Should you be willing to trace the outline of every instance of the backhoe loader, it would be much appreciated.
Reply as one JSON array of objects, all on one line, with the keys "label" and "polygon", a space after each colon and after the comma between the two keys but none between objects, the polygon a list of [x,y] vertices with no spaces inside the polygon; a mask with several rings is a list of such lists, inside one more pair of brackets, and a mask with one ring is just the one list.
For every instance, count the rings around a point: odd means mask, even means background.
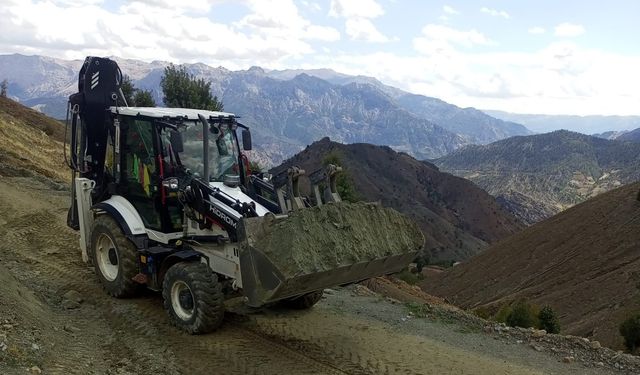
[{"label": "backhoe loader", "polygon": [[121,90],[122,74],[116,62],[107,58],[87,57],[79,73],[78,92],[69,97],[67,127],[69,132],[68,163],[72,171],[72,195],[67,224],[79,232],[82,259],[92,265],[106,292],[115,297],[131,297],[144,287],[161,292],[170,321],[180,329],[193,334],[211,332],[222,324],[226,299],[240,297],[248,307],[261,307],[277,303],[300,309],[311,307],[322,298],[323,289],[397,272],[408,265],[423,245],[423,235],[414,223],[396,211],[371,203],[343,203],[336,191],[335,178],[342,168],[333,165],[309,174],[315,197],[301,197],[297,183],[307,175],[299,168],[290,168],[268,180],[250,170],[246,151],[252,148],[251,131],[232,113],[196,109],[128,107]]}]

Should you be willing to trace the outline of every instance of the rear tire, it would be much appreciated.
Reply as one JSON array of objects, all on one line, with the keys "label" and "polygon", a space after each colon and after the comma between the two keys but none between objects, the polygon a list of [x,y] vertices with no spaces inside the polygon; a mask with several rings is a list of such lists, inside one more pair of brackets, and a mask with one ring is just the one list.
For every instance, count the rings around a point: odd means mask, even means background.
[{"label": "rear tire", "polygon": [[133,296],[138,292],[141,286],[132,280],[139,272],[137,248],[125,237],[115,220],[107,214],[96,217],[91,230],[90,246],[88,256],[103,287],[108,294],[114,297],[121,298]]},{"label": "rear tire", "polygon": [[171,266],[164,277],[162,293],[164,300],[164,306],[173,325],[191,334],[201,334],[211,332],[219,328],[223,321],[224,315],[224,296],[221,285],[218,281],[217,277],[206,264],[195,262],[182,262]]},{"label": "rear tire", "polygon": [[287,299],[281,301],[281,305],[285,307],[298,310],[302,310],[309,309],[322,299],[323,294],[323,290],[318,290],[320,291],[311,292],[295,298]]}]

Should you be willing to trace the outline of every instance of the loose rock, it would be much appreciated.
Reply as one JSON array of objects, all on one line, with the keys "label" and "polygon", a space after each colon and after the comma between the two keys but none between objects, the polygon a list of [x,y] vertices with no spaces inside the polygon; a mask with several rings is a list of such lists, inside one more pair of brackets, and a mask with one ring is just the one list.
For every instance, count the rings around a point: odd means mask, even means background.
[{"label": "loose rock", "polygon": [[531,346],[534,350],[539,352],[543,351],[543,347],[539,345],[533,344],[531,344]]},{"label": "loose rock", "polygon": [[69,310],[74,309],[76,309],[80,307],[80,303],[68,299],[64,299],[62,302],[62,307]]},{"label": "loose rock", "polygon": [[544,336],[547,334],[546,330],[542,329],[540,330],[534,330],[531,335],[531,337],[535,338],[539,338]]},{"label": "loose rock", "polygon": [[83,301],[83,299],[79,292],[75,290],[68,290],[63,296],[63,298],[68,300],[73,301],[78,303],[82,303]]}]

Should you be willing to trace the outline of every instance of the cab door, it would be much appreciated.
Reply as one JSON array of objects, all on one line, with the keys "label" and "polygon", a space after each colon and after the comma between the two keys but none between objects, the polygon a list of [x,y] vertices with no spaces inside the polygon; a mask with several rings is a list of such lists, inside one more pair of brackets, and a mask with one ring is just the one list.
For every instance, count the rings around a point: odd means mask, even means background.
[{"label": "cab door", "polygon": [[121,194],[136,208],[144,223],[146,228],[162,231],[162,223],[157,203],[160,181],[157,158],[158,150],[157,134],[152,120],[148,120],[131,117],[125,117],[121,123],[122,135],[121,145],[123,145],[121,164],[122,176],[120,186]]}]

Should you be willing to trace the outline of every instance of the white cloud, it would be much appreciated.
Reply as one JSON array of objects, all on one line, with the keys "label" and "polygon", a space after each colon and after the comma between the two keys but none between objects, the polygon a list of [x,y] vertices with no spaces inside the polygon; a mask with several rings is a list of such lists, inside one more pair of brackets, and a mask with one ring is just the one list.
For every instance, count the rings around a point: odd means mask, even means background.
[{"label": "white cloud", "polygon": [[382,6],[374,0],[331,0],[329,14],[332,17],[345,19],[345,29],[346,33],[352,40],[381,43],[389,41],[389,38],[378,30],[371,20],[385,14]]},{"label": "white cloud", "polygon": [[370,42],[386,42],[390,39],[378,31],[370,20],[363,18],[354,18],[346,20],[345,26],[347,35],[353,40],[358,40]]},{"label": "white cloud", "polygon": [[346,18],[375,18],[381,16],[384,12],[382,6],[374,0],[331,0],[330,6],[329,15],[337,18],[341,17]]},{"label": "white cloud", "polygon": [[443,52],[446,49],[450,49],[452,45],[457,45],[467,47],[472,47],[475,45],[491,45],[495,43],[484,35],[476,30],[461,31],[444,25],[428,24],[422,30],[422,35],[414,39],[413,43],[416,50],[423,53],[431,53],[437,51]]},{"label": "white cloud", "polygon": [[510,19],[510,16],[506,11],[502,10],[498,10],[485,7],[481,7],[481,12],[497,17],[502,17],[506,19]]},{"label": "white cloud", "polygon": [[238,24],[245,25],[266,36],[288,39],[295,35],[303,39],[329,41],[335,41],[340,39],[340,35],[338,31],[331,27],[315,25],[300,15],[296,6],[291,0],[279,0],[267,2],[258,0],[249,0],[248,3],[251,13],[243,18]]},{"label": "white cloud", "polygon": [[[447,31],[436,34],[445,36],[435,39],[421,36],[416,40],[427,39],[432,43],[419,47],[428,47],[418,55],[400,55],[395,53],[379,52],[367,54],[337,53],[329,57],[317,58],[315,67],[331,68],[340,72],[373,76],[384,82],[412,92],[439,98],[462,107],[472,106],[477,108],[496,109],[524,113],[575,114],[581,115],[598,114],[614,114],[623,115],[638,114],[637,103],[639,99],[636,88],[640,86],[640,75],[634,74],[640,62],[640,56],[626,56],[585,48],[570,42],[554,43],[535,51],[518,53],[492,52],[465,49],[461,46],[469,40],[484,40],[477,37],[463,38],[463,44],[448,43],[442,42],[460,34]],[[424,32],[431,35],[435,29],[428,29]]]},{"label": "white cloud", "polygon": [[528,29],[528,32],[531,34],[543,34],[547,31],[545,29],[539,26],[535,26]]},{"label": "white cloud", "polygon": [[443,11],[447,14],[454,15],[460,14],[459,11],[458,11],[452,7],[448,5],[444,5],[443,7]]},{"label": "white cloud", "polygon": [[248,13],[240,22],[225,24],[215,22],[200,14],[214,6],[218,0],[188,0],[174,4],[169,0],[139,0],[130,2],[113,11],[98,7],[99,0],[63,0],[44,2],[33,0],[6,0],[0,10],[0,18],[6,21],[0,23],[0,51],[5,51],[47,55],[55,57],[81,59],[87,55],[111,55],[146,60],[164,60],[176,62],[194,62],[198,61],[235,68],[251,65],[277,66],[287,59],[300,57],[315,52],[309,42],[314,41],[332,42],[340,39],[340,33],[332,27],[315,24],[301,16],[292,0],[281,0],[266,2],[255,0],[245,0],[244,4],[248,9]]},{"label": "white cloud", "polygon": [[312,11],[317,12],[321,10],[322,10],[322,8],[319,4],[315,2],[311,2],[306,0],[302,0],[301,3],[301,4]]},{"label": "white cloud", "polygon": [[561,23],[555,27],[555,35],[559,37],[576,37],[581,35],[585,33],[586,31],[582,25],[569,23]]}]

